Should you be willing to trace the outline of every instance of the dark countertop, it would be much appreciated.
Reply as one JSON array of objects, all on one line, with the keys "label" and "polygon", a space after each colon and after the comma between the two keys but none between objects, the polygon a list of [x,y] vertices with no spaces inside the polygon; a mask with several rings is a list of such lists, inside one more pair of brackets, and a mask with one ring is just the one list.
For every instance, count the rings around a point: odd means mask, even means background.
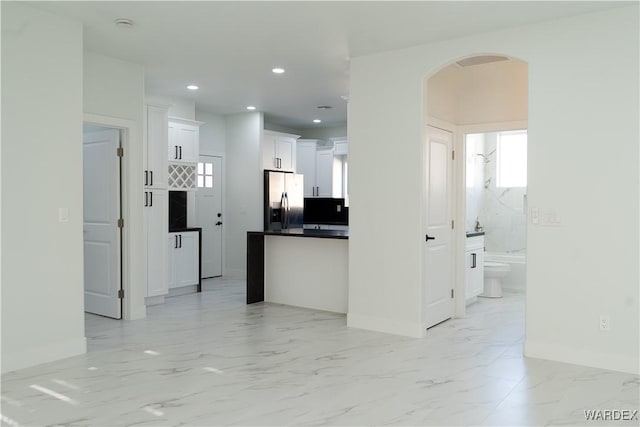
[{"label": "dark countertop", "polygon": [[348,239],[349,231],[341,230],[311,229],[288,229],[290,230],[276,231],[248,232],[248,234],[256,234],[277,236],[296,237],[325,238],[338,239]]},{"label": "dark countertop", "polygon": [[469,231],[467,232],[466,233],[466,237],[484,236],[485,234],[485,232],[483,231]]},{"label": "dark countertop", "polygon": [[200,227],[188,227],[186,228],[170,229],[169,231],[170,233],[183,232],[195,232],[200,231],[203,229]]}]

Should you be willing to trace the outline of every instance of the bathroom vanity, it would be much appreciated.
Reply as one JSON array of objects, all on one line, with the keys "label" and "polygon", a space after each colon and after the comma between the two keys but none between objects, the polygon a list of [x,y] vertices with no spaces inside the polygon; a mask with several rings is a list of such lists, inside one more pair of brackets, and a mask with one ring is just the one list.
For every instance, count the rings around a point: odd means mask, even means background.
[{"label": "bathroom vanity", "polygon": [[476,301],[478,296],[483,292],[484,286],[484,232],[467,232],[465,256],[465,294],[466,304],[468,305]]}]

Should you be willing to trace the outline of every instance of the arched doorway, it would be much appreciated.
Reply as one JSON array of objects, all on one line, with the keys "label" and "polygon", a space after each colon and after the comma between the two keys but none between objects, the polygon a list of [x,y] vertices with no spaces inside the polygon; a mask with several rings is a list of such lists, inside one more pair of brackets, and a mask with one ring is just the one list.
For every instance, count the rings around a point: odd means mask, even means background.
[{"label": "arched doorway", "polygon": [[[475,303],[481,295],[496,296],[500,293],[485,292],[483,283],[486,248],[502,267],[501,280],[506,279],[500,288],[518,292],[519,305],[524,306],[526,237],[526,159],[524,168],[524,182],[504,179],[507,172],[523,172],[523,167],[504,168],[513,163],[518,154],[522,157],[522,144],[511,142],[524,140],[524,159],[526,155],[527,105],[528,101],[528,67],[526,62],[506,55],[489,54],[465,57],[452,62],[424,78],[424,201],[423,228],[426,234],[423,249],[423,320],[428,328],[452,317],[465,317],[468,305]],[[443,149],[447,136],[451,141],[451,155]],[[434,188],[436,182],[446,183],[446,187]],[[446,241],[448,235],[450,246],[435,243]],[[439,236],[433,232],[435,226],[440,227]],[[501,174],[501,181],[497,182],[497,174]],[[502,170],[496,169],[499,162]]]}]

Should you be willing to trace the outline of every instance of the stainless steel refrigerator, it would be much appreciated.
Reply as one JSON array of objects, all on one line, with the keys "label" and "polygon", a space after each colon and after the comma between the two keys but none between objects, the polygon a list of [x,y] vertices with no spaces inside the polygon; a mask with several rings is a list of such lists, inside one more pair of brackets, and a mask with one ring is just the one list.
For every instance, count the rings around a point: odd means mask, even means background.
[{"label": "stainless steel refrigerator", "polygon": [[291,229],[303,229],[304,192],[303,175],[286,172],[272,171],[264,170],[264,231],[277,231]]}]

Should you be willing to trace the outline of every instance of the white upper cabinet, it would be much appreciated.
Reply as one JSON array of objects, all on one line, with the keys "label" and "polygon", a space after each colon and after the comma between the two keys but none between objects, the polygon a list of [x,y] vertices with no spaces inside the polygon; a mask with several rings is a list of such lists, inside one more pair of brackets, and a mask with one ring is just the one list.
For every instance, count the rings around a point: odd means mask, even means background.
[{"label": "white upper cabinet", "polygon": [[335,156],[348,155],[348,141],[346,137],[342,137],[344,138],[331,138],[334,144],[334,154]]},{"label": "white upper cabinet", "polygon": [[168,108],[164,106],[146,105],[145,112],[145,126],[144,163],[143,167],[144,171],[144,186],[148,188],[163,189],[167,189],[167,169],[168,165],[165,148],[168,143]]},{"label": "white upper cabinet", "polygon": [[341,197],[339,184],[334,187],[334,183],[338,184],[339,178],[336,173],[339,169],[334,164],[334,149],[318,149],[316,153],[316,188],[315,192],[316,197]]},{"label": "white upper cabinet", "polygon": [[296,172],[296,140],[300,137],[297,135],[289,134],[265,130],[262,139],[262,168],[269,170],[279,170],[283,171]]},{"label": "white upper cabinet", "polygon": [[316,162],[317,140],[298,140],[296,150],[296,172],[304,176],[304,197],[315,197],[316,178]]},{"label": "white upper cabinet", "polygon": [[343,166],[344,162],[342,157],[335,156],[335,149],[333,145],[321,140],[302,139],[297,141],[296,167],[298,173],[304,175],[304,197],[343,197]]},{"label": "white upper cabinet", "polygon": [[168,123],[168,160],[172,163],[187,163],[194,164],[198,162],[199,152],[199,127],[204,123],[185,119],[181,119],[170,117]]}]

